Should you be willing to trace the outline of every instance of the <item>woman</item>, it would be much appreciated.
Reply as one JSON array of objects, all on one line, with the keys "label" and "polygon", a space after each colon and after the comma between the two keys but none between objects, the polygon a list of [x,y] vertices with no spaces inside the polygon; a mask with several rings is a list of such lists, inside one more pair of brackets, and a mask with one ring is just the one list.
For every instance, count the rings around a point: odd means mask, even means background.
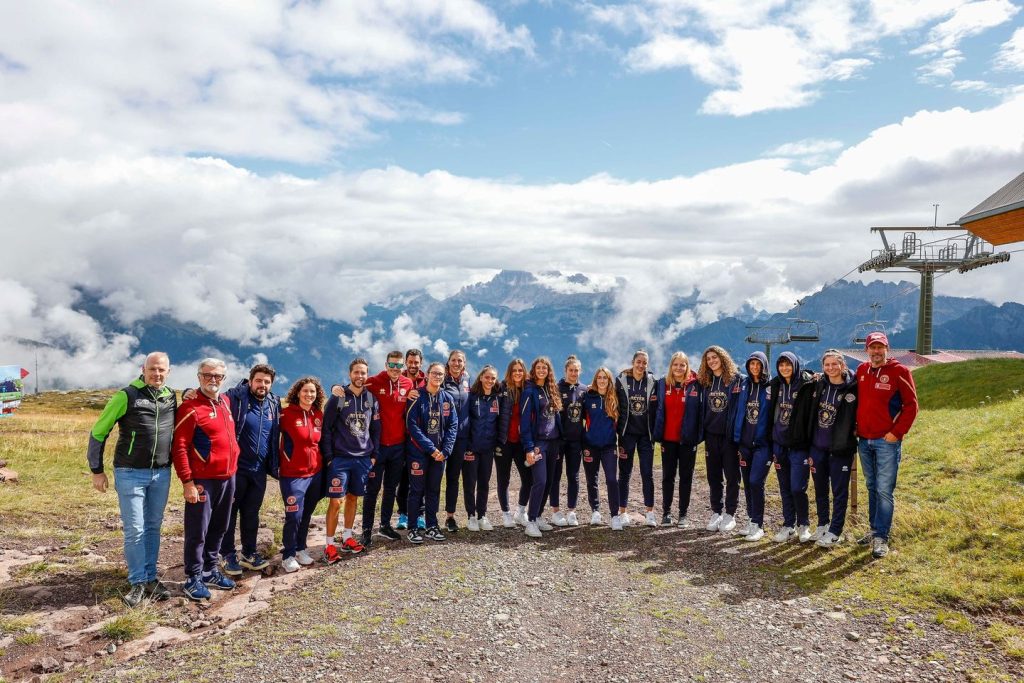
[{"label": "woman", "polygon": [[310,566],[314,561],[307,551],[307,538],[311,516],[322,495],[322,461],[318,446],[323,423],[324,389],[315,377],[303,377],[293,384],[286,397],[287,406],[282,410],[280,418],[280,444],[277,476],[285,509],[285,519],[282,534],[282,568],[289,573],[297,571],[302,566]]},{"label": "woman", "polygon": [[[793,419],[795,430],[797,423],[810,437],[811,475],[814,481],[818,526],[812,537],[818,547],[830,548],[840,542],[846,515],[851,471],[857,448],[855,426],[857,393],[856,376],[848,370],[841,352],[830,348],[822,357],[824,375],[817,381],[807,383],[798,394]],[[829,507],[829,488],[832,493],[831,518]]]},{"label": "woman", "polygon": [[410,518],[416,518],[421,514],[425,515],[426,530],[422,531],[418,528],[408,531],[408,540],[415,544],[423,543],[424,538],[443,542],[446,538],[438,526],[437,515],[440,498],[440,488],[446,460],[452,453],[457,440],[460,419],[453,396],[442,388],[446,372],[443,364],[435,362],[428,367],[426,386],[410,404],[405,415],[409,442],[407,451],[410,480],[408,511]]},{"label": "woman", "polygon": [[[561,412],[562,440],[560,444],[560,456],[555,463],[553,478],[550,484],[550,503],[552,511],[551,523],[558,526],[578,526],[579,522],[575,510],[578,501],[579,489],[579,471],[582,460],[583,438],[582,403],[588,389],[586,385],[578,383],[582,367],[575,355],[570,355],[565,362],[565,377],[559,381],[558,388],[563,406]],[[563,464],[566,472],[568,514],[562,513],[559,508],[559,490]]]},{"label": "woman", "polygon": [[529,498],[528,520],[525,530],[527,537],[540,538],[542,531],[549,531],[554,528],[542,519],[541,515],[548,492],[548,483],[553,478],[554,464],[558,454],[558,441],[561,435],[559,414],[562,408],[561,399],[550,360],[545,357],[538,357],[531,365],[528,382],[521,396],[521,436],[527,465],[531,470],[532,481]]},{"label": "woman", "polygon": [[459,529],[454,517],[459,490],[459,479],[462,471],[463,459],[469,435],[469,414],[468,407],[470,387],[470,377],[466,369],[466,356],[461,350],[452,350],[449,354],[447,363],[445,367],[446,371],[443,387],[454,399],[455,409],[459,417],[458,434],[455,445],[446,464],[446,491],[445,496],[446,528],[449,533],[456,533]]},{"label": "woman", "polygon": [[[728,422],[730,407],[734,394],[740,391],[739,382],[740,378],[735,363],[721,346],[713,345],[704,350],[698,372],[698,380],[701,386],[703,410],[702,425],[705,442],[707,479],[709,485],[712,514],[706,526],[707,530],[728,532],[733,530],[736,525],[734,517],[738,501],[740,475],[738,454]],[[723,509],[723,475],[725,480],[725,497]]]},{"label": "woman", "polygon": [[656,380],[653,374],[647,370],[650,358],[645,351],[639,350],[634,353],[631,367],[619,374],[616,387],[620,409],[618,429],[620,447],[619,456],[619,488],[620,518],[627,527],[631,521],[627,511],[629,495],[629,488],[634,454],[638,454],[641,474],[643,499],[646,510],[645,523],[649,526],[657,526],[657,519],[653,511],[654,503],[654,484],[653,471],[654,449],[654,425],[656,414]]},{"label": "woman", "polygon": [[[531,483],[530,469],[526,465],[520,434],[520,417],[519,406],[527,375],[525,363],[521,358],[514,358],[507,366],[505,377],[499,391],[499,405],[498,446],[495,450],[495,464],[497,472],[497,496],[503,515],[503,527],[512,529],[517,523],[526,526],[526,509]],[[514,462],[520,477],[521,483],[518,499],[518,506],[515,516],[510,512],[508,498],[511,470]]]},{"label": "woman", "polygon": [[739,393],[733,403],[732,433],[733,441],[737,444],[748,519],[747,525],[736,531],[748,541],[755,542],[764,537],[763,527],[765,500],[765,483],[772,464],[770,441],[770,428],[771,402],[768,389],[770,377],[767,371],[767,356],[758,350],[749,356],[746,363],[747,377],[741,381]]},{"label": "woman", "polygon": [[797,440],[791,426],[794,404],[801,388],[813,379],[812,374],[801,370],[799,358],[791,352],[782,352],[776,363],[777,374],[770,382],[770,394],[772,398],[772,446],[776,472],[779,484],[783,513],[783,528],[772,538],[776,542],[786,542],[794,538],[803,544],[813,538],[809,528],[809,503],[807,493],[809,474],[808,442],[805,438]]},{"label": "woman", "polygon": [[593,490],[594,494],[591,503],[594,513],[591,524],[602,523],[596,500],[598,468],[604,468],[612,530],[623,530],[618,494],[618,480],[617,426],[619,415],[618,395],[614,387],[614,378],[609,369],[602,367],[597,370],[583,403],[584,423],[584,439],[583,464],[588,483],[588,491]]},{"label": "woman", "polygon": [[701,392],[698,387],[696,373],[690,369],[688,357],[684,352],[674,352],[670,359],[669,370],[658,385],[658,405],[655,426],[655,437],[661,444],[662,466],[663,515],[662,524],[672,525],[671,508],[674,494],[676,470],[679,474],[679,512],[678,527],[690,528],[688,513],[697,448],[701,440],[700,427]]},{"label": "woman", "polygon": [[486,515],[489,484],[494,458],[494,451],[497,444],[500,409],[497,387],[497,369],[487,364],[479,374],[471,388],[468,408],[470,425],[468,442],[463,461],[464,500],[468,518],[467,529],[473,532],[494,530]]}]

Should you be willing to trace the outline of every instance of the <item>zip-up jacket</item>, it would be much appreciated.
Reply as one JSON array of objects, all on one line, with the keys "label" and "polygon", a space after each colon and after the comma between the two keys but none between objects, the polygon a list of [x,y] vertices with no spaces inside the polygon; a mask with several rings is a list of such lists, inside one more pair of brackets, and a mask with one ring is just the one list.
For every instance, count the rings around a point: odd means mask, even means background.
[{"label": "zip-up jacket", "polygon": [[584,384],[571,384],[563,378],[559,381],[558,386],[562,403],[561,420],[562,438],[567,441],[582,442],[583,438],[582,403],[589,387]]},{"label": "zip-up jacket", "polygon": [[890,431],[900,440],[909,432],[918,412],[918,405],[916,387],[910,370],[891,357],[880,368],[874,368],[868,363],[863,363],[857,368],[858,392],[857,431],[860,436],[867,439],[883,438]]},{"label": "zip-up jacket", "polygon": [[702,429],[704,434],[728,435],[732,439],[732,420],[735,416],[734,410],[744,377],[739,373],[727,386],[720,377],[713,377],[711,385],[707,386],[701,386],[703,411],[702,420]]},{"label": "zip-up jacket", "polygon": [[[642,401],[646,414],[645,426],[647,438],[654,441],[654,424],[656,419],[658,395],[656,389],[657,382],[653,373],[646,372],[638,399]],[[625,435],[630,425],[630,416],[631,410],[629,385],[631,381],[636,381],[632,376],[632,370],[628,369],[620,373],[616,380],[615,388],[618,394],[619,406],[618,431],[619,435]]]},{"label": "zip-up jacket", "polygon": [[836,403],[836,415],[833,426],[831,453],[844,457],[852,455],[857,450],[856,425],[858,394],[858,383],[854,375],[847,373],[840,385],[833,385],[825,375],[816,381],[805,383],[799,391],[794,405],[789,432],[791,442],[810,445],[814,435],[820,398],[827,388],[837,390]]},{"label": "zip-up jacket", "polygon": [[325,463],[329,462],[336,456],[377,458],[379,453],[381,427],[380,422],[379,403],[371,392],[364,388],[357,396],[347,384],[342,397],[332,395],[325,406],[323,433],[319,443],[321,454]]},{"label": "zip-up jacket", "polygon": [[247,440],[243,434],[246,428],[246,416],[252,403],[257,400],[250,390],[248,379],[243,379],[235,386],[221,393],[228,398],[232,407],[232,415],[235,425],[235,436],[240,448],[239,468],[251,472],[270,472],[276,464],[280,437],[280,425],[281,403],[278,396],[269,391],[264,401],[268,403],[269,411],[268,440],[266,446],[266,452],[261,455],[252,451],[247,444]]},{"label": "zip-up jacket", "polygon": [[469,434],[469,414],[468,407],[470,387],[470,381],[468,373],[464,372],[460,378],[453,378],[446,372],[445,379],[443,383],[442,388],[450,394],[454,401],[456,410],[459,416],[459,420],[458,439],[467,439]]},{"label": "zip-up jacket", "polygon": [[[772,413],[771,424],[773,445],[801,450],[806,449],[808,444],[793,442],[790,427],[794,404],[802,386],[809,382],[813,381],[813,374],[801,369],[799,358],[791,352],[782,352],[776,363],[777,374],[769,381],[769,391],[772,404]],[[779,361],[787,359],[793,367],[793,374],[788,384],[778,372]]]},{"label": "zip-up jacket", "polygon": [[584,436],[584,443],[594,448],[617,446],[617,425],[615,420],[608,416],[605,410],[604,398],[594,389],[590,389],[585,396],[583,402]]},{"label": "zip-up jacket", "polygon": [[237,471],[240,451],[237,441],[230,403],[228,396],[218,395],[217,399],[211,399],[200,391],[193,398],[183,402],[178,411],[172,446],[172,457],[176,473],[183,483],[198,479],[226,480],[234,476]]},{"label": "zip-up jacket", "polygon": [[546,390],[531,381],[527,381],[520,400],[521,438],[525,452],[532,451],[535,447],[537,441],[558,439],[561,433],[559,413],[554,410]]},{"label": "zip-up jacket", "polygon": [[157,391],[145,384],[141,376],[129,385],[115,393],[108,402],[90,433],[87,455],[88,464],[93,474],[103,473],[103,455],[106,441],[115,424],[119,424],[119,434],[114,456],[113,467],[146,468],[169,467],[177,403],[175,392],[164,385]]},{"label": "zip-up jacket", "polygon": [[446,390],[442,389],[432,396],[425,388],[414,401],[410,401],[406,416],[406,426],[411,446],[422,455],[429,455],[436,450],[440,451],[446,459],[450,456],[457,440],[459,419],[454,399]]},{"label": "zip-up jacket", "polygon": [[[684,391],[682,420],[679,443],[693,448],[703,441],[703,414],[702,407],[703,393],[697,380],[696,373],[691,370],[686,382],[681,385],[675,382],[675,389]],[[658,381],[659,398],[654,430],[655,436],[660,438],[664,435],[668,409],[666,396],[667,378]]]},{"label": "zip-up jacket", "polygon": [[509,431],[513,423],[520,424],[519,401],[514,400],[510,389],[503,381],[498,392],[499,400],[498,443],[503,445],[509,442]]},{"label": "zip-up jacket", "polygon": [[415,377],[410,377],[405,369],[402,372],[402,376],[408,378],[413,383],[413,388],[419,391],[423,390],[426,385],[426,377],[423,371],[419,371]]},{"label": "zip-up jacket", "polygon": [[314,407],[311,411],[304,410],[296,403],[283,408],[281,416],[281,441],[279,450],[280,460],[278,473],[280,477],[297,478],[308,478],[320,471],[322,460],[318,445],[322,434],[323,413]]},{"label": "zip-up jacket", "polygon": [[381,446],[391,446],[404,443],[406,437],[405,420],[405,412],[408,400],[408,394],[413,388],[413,381],[407,377],[400,375],[398,379],[393,381],[385,370],[368,379],[365,387],[373,393],[378,402],[381,421],[381,429],[380,442]]},{"label": "zip-up jacket", "polygon": [[485,452],[494,449],[498,444],[498,426],[500,415],[500,401],[496,385],[490,395],[479,393],[471,393],[468,406],[470,429],[468,445],[468,450],[472,452]]},{"label": "zip-up jacket", "polygon": [[[748,375],[743,379],[738,397],[733,403],[732,436],[733,442],[747,446],[764,446],[770,444],[772,409],[769,388],[770,376],[766,354],[756,351],[751,353],[745,365]],[[761,363],[761,381],[755,383],[750,375],[750,363],[755,360]],[[752,442],[745,437],[750,434],[750,430],[744,427],[748,424],[753,425]]]}]

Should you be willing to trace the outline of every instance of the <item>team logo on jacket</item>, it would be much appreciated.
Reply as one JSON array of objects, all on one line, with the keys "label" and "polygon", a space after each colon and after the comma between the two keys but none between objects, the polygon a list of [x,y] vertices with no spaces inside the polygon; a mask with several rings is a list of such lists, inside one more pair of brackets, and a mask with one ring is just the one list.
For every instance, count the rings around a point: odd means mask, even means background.
[{"label": "team logo on jacket", "polygon": [[756,401],[749,401],[746,406],[746,420],[748,424],[757,424],[760,414],[760,403]]},{"label": "team logo on jacket", "polygon": [[829,428],[835,423],[837,412],[836,406],[827,402],[823,402],[819,403],[818,418],[818,426],[821,428]]},{"label": "team logo on jacket", "polygon": [[208,417],[212,419],[215,418],[216,418],[217,415],[215,411],[211,411],[208,415]]},{"label": "team logo on jacket", "polygon": [[296,420],[295,424],[298,428],[304,426],[304,419],[300,418]]},{"label": "team logo on jacket", "polygon": [[780,424],[788,427],[792,413],[792,405],[788,403],[780,403],[779,417],[778,419]]},{"label": "team logo on jacket", "polygon": [[420,468],[420,464],[416,462],[412,462],[414,463],[411,463],[411,469],[413,470],[417,470]]},{"label": "team logo on jacket", "polygon": [[711,411],[715,413],[721,413],[726,409],[727,403],[727,396],[725,392],[721,391],[713,391],[708,394],[708,405]]},{"label": "team logo on jacket", "polygon": [[407,392],[407,389],[403,388],[400,388],[399,391],[400,396],[406,396]]},{"label": "team logo on jacket", "polygon": [[319,418],[315,418],[314,421],[314,425],[317,429],[318,428],[321,426],[321,419]]},{"label": "team logo on jacket", "polygon": [[427,428],[427,432],[430,434],[438,434],[440,431],[440,420],[437,416],[432,416],[428,419]]},{"label": "team logo on jacket", "polygon": [[200,484],[201,485],[196,485],[196,487],[197,493],[202,494],[205,490],[204,486]]},{"label": "team logo on jacket", "polygon": [[879,382],[884,384],[889,382],[889,378],[888,375],[880,375],[879,378]]},{"label": "team logo on jacket", "polygon": [[582,410],[580,404],[574,403],[568,406],[567,412],[568,418],[570,422],[576,423],[580,422]]},{"label": "team logo on jacket", "polygon": [[294,496],[289,496],[286,501],[287,505],[292,505],[296,504],[297,500],[298,499]]},{"label": "team logo on jacket", "polygon": [[366,432],[366,419],[364,415],[360,414],[349,414],[346,419],[346,425],[348,426],[350,433],[356,436],[363,436]]},{"label": "team logo on jacket", "polygon": [[490,413],[499,413],[499,406],[497,401],[495,401],[491,403],[489,410]]},{"label": "team logo on jacket", "polygon": [[635,416],[643,415],[646,414],[647,402],[643,396],[632,396],[630,399],[630,413]]},{"label": "team logo on jacket", "polygon": [[856,397],[851,393],[845,395],[844,400],[849,403],[853,403],[855,401]]}]

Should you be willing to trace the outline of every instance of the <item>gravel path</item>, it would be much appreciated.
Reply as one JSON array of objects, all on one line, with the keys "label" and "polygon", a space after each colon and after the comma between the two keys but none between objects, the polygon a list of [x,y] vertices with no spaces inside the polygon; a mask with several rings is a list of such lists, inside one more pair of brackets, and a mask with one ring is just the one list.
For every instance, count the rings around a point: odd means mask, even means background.
[{"label": "gravel path", "polygon": [[[979,672],[1015,681],[1024,677],[1021,664],[918,615],[890,619],[865,604],[832,605],[798,591],[785,577],[787,567],[800,566],[801,559],[826,551],[796,544],[748,543],[733,536],[697,530],[639,527],[640,515],[634,513],[634,527],[615,533],[606,526],[561,528],[534,542],[517,529],[474,534],[464,530],[443,543],[376,542],[368,555],[348,559],[335,567],[300,571],[297,587],[269,598],[269,608],[221,632],[215,626],[207,636],[86,675],[94,679],[247,681],[267,680],[468,681],[902,681],[973,680]],[[706,486],[695,482],[692,509],[703,522],[707,508]],[[854,567],[835,568],[837,579]]]}]

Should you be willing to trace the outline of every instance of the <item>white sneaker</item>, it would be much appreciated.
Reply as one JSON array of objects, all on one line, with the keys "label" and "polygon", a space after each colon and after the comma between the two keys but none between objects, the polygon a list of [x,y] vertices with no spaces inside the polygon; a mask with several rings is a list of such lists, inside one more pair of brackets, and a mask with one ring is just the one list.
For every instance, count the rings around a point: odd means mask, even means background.
[{"label": "white sneaker", "polygon": [[685,517],[681,517],[677,525],[678,528],[687,529],[692,528],[692,524],[688,517],[684,516]]},{"label": "white sneaker", "polygon": [[550,519],[551,523],[557,526],[563,527],[568,525],[566,517],[564,513],[560,511],[556,511]]},{"label": "white sneaker", "polygon": [[542,518],[538,518],[536,524],[540,531],[552,531],[554,528],[548,521]]},{"label": "white sneaker", "polygon": [[504,528],[513,528],[517,525],[511,512],[506,511],[502,513],[503,524]]},{"label": "white sneaker", "polygon": [[720,529],[723,532],[729,532],[733,531],[736,527],[736,522],[734,516],[729,514],[725,514],[722,518]]},{"label": "white sneaker", "polygon": [[524,531],[526,535],[532,538],[541,538],[542,534],[536,522],[527,522]]},{"label": "white sneaker", "polygon": [[799,543],[805,543],[812,540],[812,533],[807,525],[802,525],[804,526],[799,526],[796,530],[796,536]]},{"label": "white sneaker", "polygon": [[720,513],[712,513],[706,526],[707,531],[718,531],[720,527],[723,517]]},{"label": "white sneaker", "polygon": [[808,539],[808,541],[812,541],[815,542],[821,539],[826,532],[827,534],[828,526],[826,525],[816,527],[816,530],[812,533]]},{"label": "white sneaker", "polygon": [[525,511],[521,510],[515,513],[513,517],[514,523],[525,527],[528,523],[528,519]]},{"label": "white sneaker", "polygon": [[752,530],[754,525],[748,520],[744,526],[734,529],[734,533],[738,535],[745,536],[749,534]]},{"label": "white sneaker", "polygon": [[292,573],[297,571],[300,569],[300,565],[295,557],[288,557],[283,560],[281,565],[284,571],[288,573]]},{"label": "white sneaker", "polygon": [[308,566],[313,564],[314,560],[309,554],[307,550],[303,549],[298,551],[295,557],[298,563],[303,566]]},{"label": "white sneaker", "polygon": [[773,536],[773,541],[777,543],[784,543],[795,537],[797,532],[793,527],[784,527]]},{"label": "white sneaker", "polygon": [[657,527],[659,524],[656,516],[653,511],[646,512],[645,522],[647,526],[652,527]]},{"label": "white sneaker", "polygon": [[575,511],[570,511],[566,517],[566,524],[569,526],[579,526],[578,518]]},{"label": "white sneaker", "polygon": [[493,531],[493,525],[486,516],[478,518],[478,527],[480,531]]},{"label": "white sneaker", "polygon": [[840,537],[826,530],[816,542],[815,545],[819,547],[830,548],[840,543]]},{"label": "white sneaker", "polygon": [[467,522],[466,526],[467,530],[472,532],[476,532],[480,531],[479,522],[475,516],[470,516]]},{"label": "white sneaker", "polygon": [[590,522],[591,525],[598,525],[603,524],[603,519],[601,513],[595,510],[592,515]]},{"label": "white sneaker", "polygon": [[622,512],[618,515],[621,524],[623,528],[627,527],[631,525],[631,520],[628,512]]},{"label": "white sneaker", "polygon": [[624,527],[622,520],[623,515],[612,516],[611,525],[611,529],[615,531],[622,531]]},{"label": "white sneaker", "polygon": [[750,530],[744,538],[745,541],[755,542],[761,540],[765,534],[763,528],[756,524],[750,523]]}]

